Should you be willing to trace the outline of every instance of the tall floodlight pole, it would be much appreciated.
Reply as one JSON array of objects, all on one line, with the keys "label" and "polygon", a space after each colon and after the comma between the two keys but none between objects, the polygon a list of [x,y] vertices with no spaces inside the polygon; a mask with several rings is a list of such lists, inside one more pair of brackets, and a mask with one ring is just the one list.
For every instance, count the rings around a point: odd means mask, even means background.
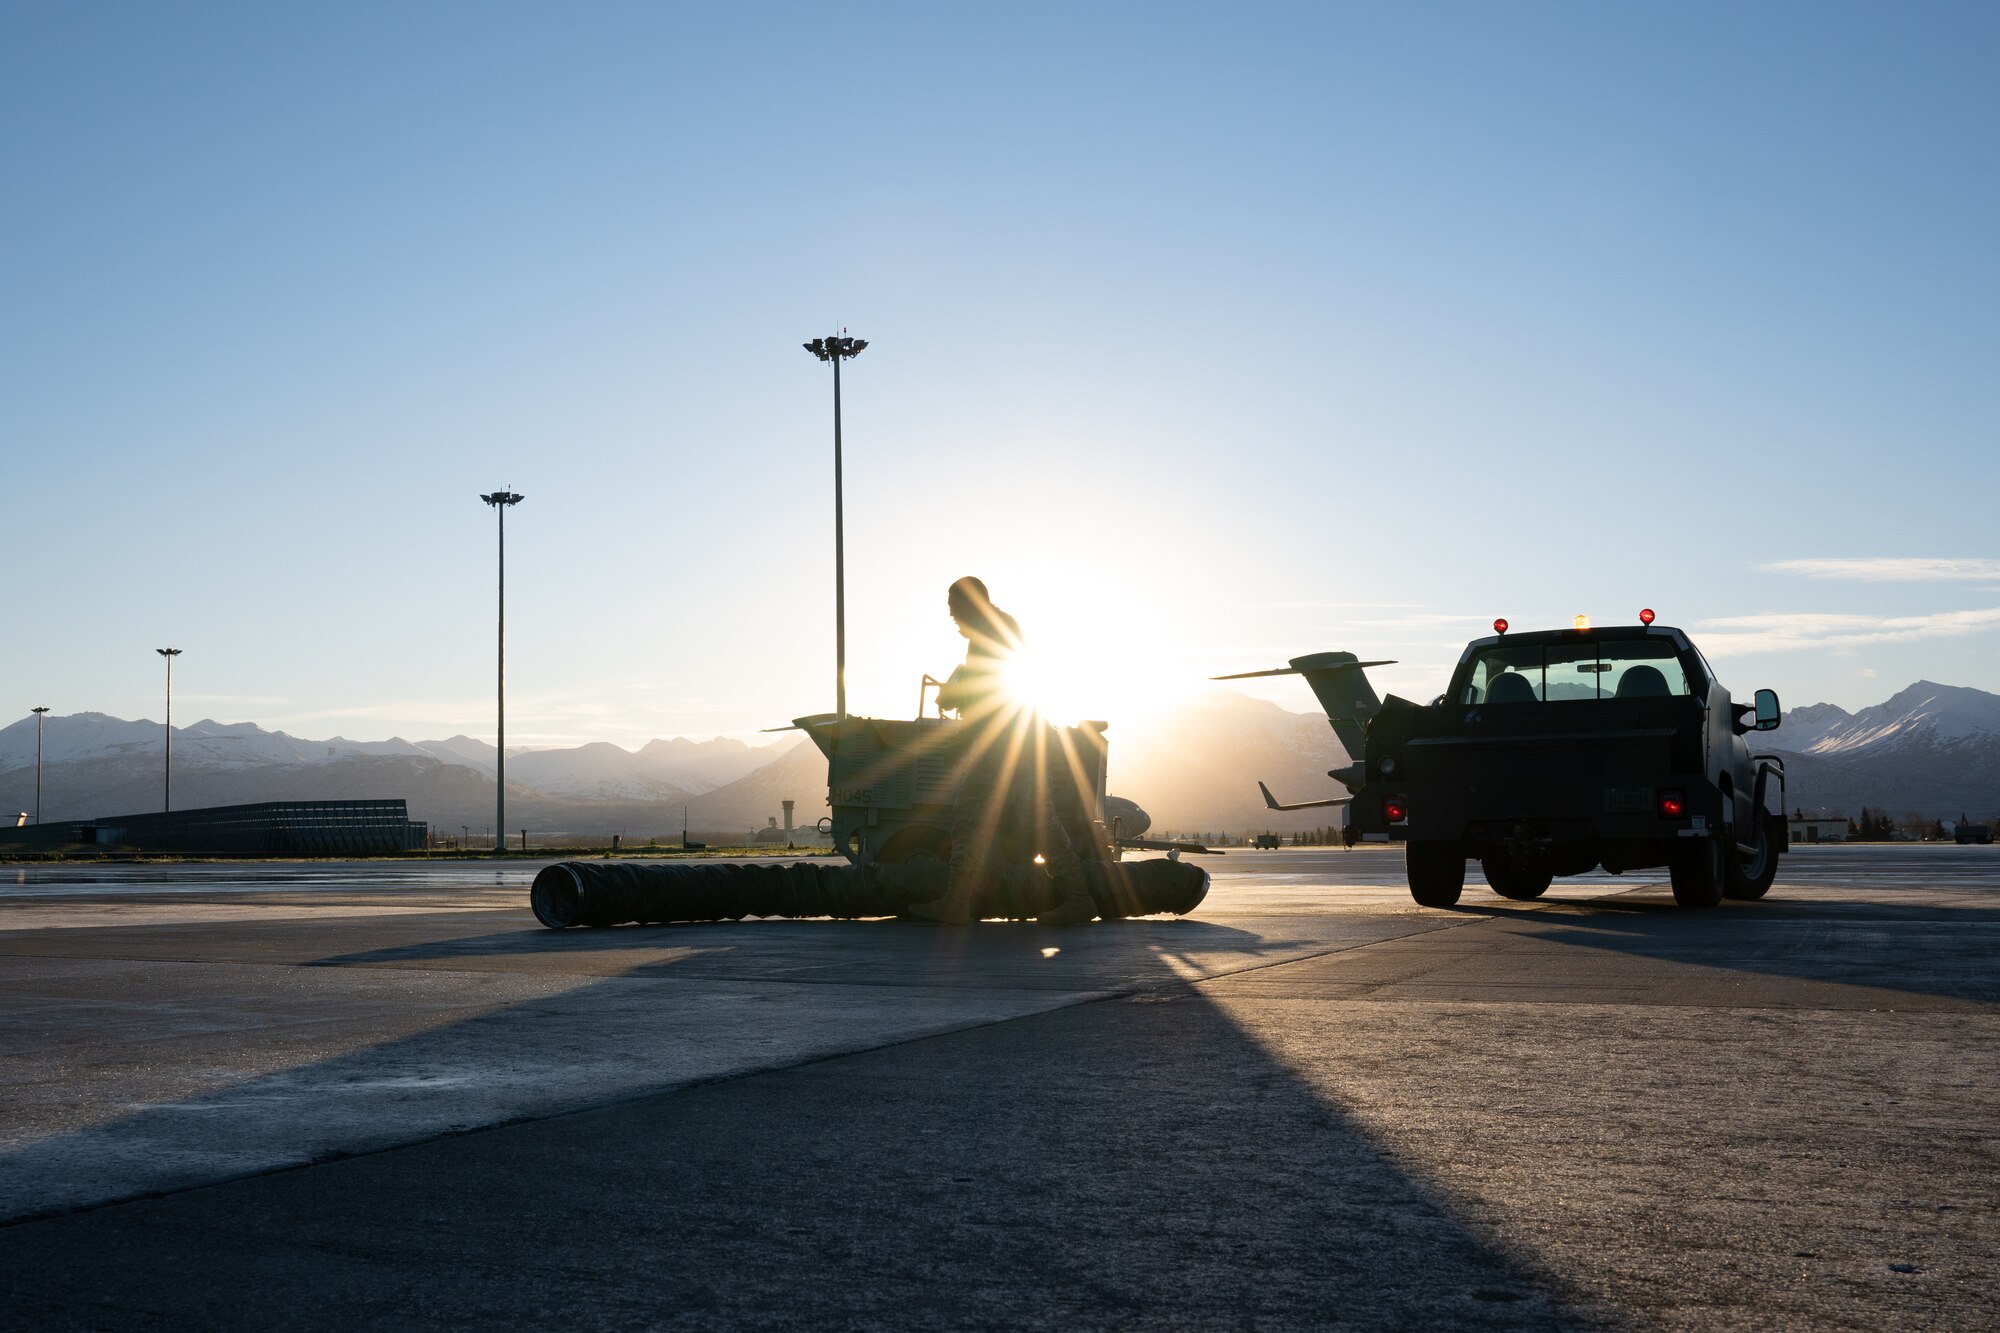
[{"label": "tall floodlight pole", "polygon": [[163,812],[171,812],[171,692],[173,659],[183,651],[171,647],[156,649],[157,653],[166,659],[166,705],[164,784],[163,793]]},{"label": "tall floodlight pole", "polygon": [[497,856],[505,855],[504,836],[497,831],[505,829],[504,802],[504,760],[505,756],[504,693],[505,608],[504,589],[504,517],[507,509],[525,499],[522,495],[503,489],[479,497],[494,509],[498,517],[498,604],[496,814],[493,854]]},{"label": "tall floodlight pole", "polygon": [[842,335],[813,340],[802,345],[823,362],[832,361],[833,368],[834,402],[834,494],[836,601],[836,714],[843,721],[847,715],[845,698],[844,559],[844,525],[842,479],[842,438],[840,372],[841,361],[858,355],[868,345],[867,341],[845,336],[844,330]]},{"label": "tall floodlight pole", "polygon": [[38,826],[42,821],[42,774],[43,752],[43,730],[44,716],[51,710],[46,706],[38,706],[31,710],[37,717],[36,779],[35,800],[35,822]]}]

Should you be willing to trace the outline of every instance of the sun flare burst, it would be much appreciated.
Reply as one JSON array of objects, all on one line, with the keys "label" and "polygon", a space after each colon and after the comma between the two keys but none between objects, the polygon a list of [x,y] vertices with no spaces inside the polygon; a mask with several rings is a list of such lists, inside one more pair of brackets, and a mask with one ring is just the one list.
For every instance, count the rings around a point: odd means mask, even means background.
[{"label": "sun flare burst", "polygon": [[1182,680],[1173,675],[1172,664],[1137,656],[1117,643],[1099,638],[1082,638],[1058,642],[1029,643],[1007,665],[1004,687],[1012,698],[1053,724],[1070,725],[1089,718],[1127,726],[1153,718],[1185,701],[1199,685],[1198,675]]}]

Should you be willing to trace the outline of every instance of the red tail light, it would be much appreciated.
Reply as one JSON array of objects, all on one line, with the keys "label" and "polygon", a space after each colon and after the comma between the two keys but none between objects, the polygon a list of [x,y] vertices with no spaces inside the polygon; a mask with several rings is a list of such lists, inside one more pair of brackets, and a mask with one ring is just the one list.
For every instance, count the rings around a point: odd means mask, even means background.
[{"label": "red tail light", "polygon": [[1677,789],[1662,789],[1657,792],[1657,810],[1659,817],[1666,819],[1677,819],[1683,817],[1686,812],[1685,793]]},{"label": "red tail light", "polygon": [[1384,800],[1383,809],[1385,817],[1389,823],[1402,823],[1408,820],[1408,811],[1406,801],[1399,797],[1389,797]]}]

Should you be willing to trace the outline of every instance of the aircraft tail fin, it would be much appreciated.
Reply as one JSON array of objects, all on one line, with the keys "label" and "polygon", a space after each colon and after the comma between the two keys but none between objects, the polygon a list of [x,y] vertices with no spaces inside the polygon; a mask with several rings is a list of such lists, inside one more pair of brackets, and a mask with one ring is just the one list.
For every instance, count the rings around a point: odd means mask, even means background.
[{"label": "aircraft tail fin", "polygon": [[1291,659],[1288,667],[1213,677],[1219,681],[1294,674],[1303,675],[1322,707],[1334,731],[1350,758],[1358,760],[1362,757],[1366,722],[1380,709],[1381,701],[1365,674],[1365,668],[1393,664],[1390,660],[1362,662],[1351,652],[1325,652]]}]

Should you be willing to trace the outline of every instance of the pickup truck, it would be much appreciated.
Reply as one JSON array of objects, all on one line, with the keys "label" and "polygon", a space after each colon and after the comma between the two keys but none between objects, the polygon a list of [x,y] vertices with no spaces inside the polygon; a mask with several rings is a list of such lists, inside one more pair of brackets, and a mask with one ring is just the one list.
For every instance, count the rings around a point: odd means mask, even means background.
[{"label": "pickup truck", "polygon": [[1468,860],[1478,860],[1489,886],[1508,899],[1535,899],[1559,876],[1665,866],[1678,904],[1694,909],[1766,894],[1788,842],[1782,814],[1770,814],[1766,799],[1774,779],[1783,809],[1783,760],[1752,752],[1744,736],[1778,727],[1781,715],[1776,693],[1759,689],[1752,704],[1736,704],[1692,641],[1681,630],[1653,624],[1647,611],[1638,625],[1507,634],[1505,622],[1464,648],[1446,693],[1426,706],[1389,695],[1367,721],[1362,763],[1351,779],[1350,829],[1364,839],[1403,841],[1410,891],[1419,905],[1450,907],[1462,894]]}]

